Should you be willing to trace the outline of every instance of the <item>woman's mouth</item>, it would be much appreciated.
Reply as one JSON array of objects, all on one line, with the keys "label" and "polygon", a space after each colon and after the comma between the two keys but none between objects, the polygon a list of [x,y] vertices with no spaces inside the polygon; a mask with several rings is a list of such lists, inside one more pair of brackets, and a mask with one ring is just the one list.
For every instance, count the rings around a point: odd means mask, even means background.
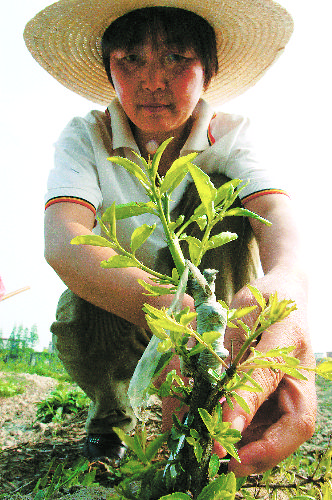
[{"label": "woman's mouth", "polygon": [[141,108],[149,113],[159,113],[170,109],[171,107],[171,105],[162,103],[146,103],[139,106],[141,107]]}]

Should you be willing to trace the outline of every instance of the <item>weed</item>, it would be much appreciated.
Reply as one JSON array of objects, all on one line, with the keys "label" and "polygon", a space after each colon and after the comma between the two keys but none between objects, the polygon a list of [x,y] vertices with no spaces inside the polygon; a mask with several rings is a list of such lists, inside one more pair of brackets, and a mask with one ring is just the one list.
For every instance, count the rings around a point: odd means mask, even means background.
[{"label": "weed", "polygon": [[6,398],[15,396],[15,395],[24,393],[26,387],[22,387],[21,382],[17,377],[10,375],[0,379],[0,397]]},{"label": "weed", "polygon": [[50,396],[46,399],[37,403],[38,410],[37,408],[36,420],[44,423],[55,422],[62,422],[64,415],[76,413],[80,410],[85,408],[90,404],[90,399],[86,396],[84,392],[77,388],[62,386],[64,385],[59,384],[58,388],[50,394]]}]

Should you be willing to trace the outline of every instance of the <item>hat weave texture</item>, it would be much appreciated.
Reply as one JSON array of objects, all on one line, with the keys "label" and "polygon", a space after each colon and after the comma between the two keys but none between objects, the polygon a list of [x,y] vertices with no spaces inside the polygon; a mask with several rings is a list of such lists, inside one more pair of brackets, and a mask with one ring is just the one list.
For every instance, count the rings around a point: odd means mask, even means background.
[{"label": "hat weave texture", "polygon": [[283,51],[293,31],[293,22],[289,13],[277,3],[271,0],[105,0],[60,0],[41,11],[27,24],[24,33],[25,42],[32,55],[42,67],[67,88],[92,101],[107,106],[116,94],[108,81],[103,65],[101,50],[101,37],[108,26],[116,19],[132,10],[140,8],[158,6],[176,7],[189,10],[201,16],[211,24],[216,33],[218,48],[219,73],[213,78],[203,97],[213,105],[220,105],[241,94],[257,82]]}]

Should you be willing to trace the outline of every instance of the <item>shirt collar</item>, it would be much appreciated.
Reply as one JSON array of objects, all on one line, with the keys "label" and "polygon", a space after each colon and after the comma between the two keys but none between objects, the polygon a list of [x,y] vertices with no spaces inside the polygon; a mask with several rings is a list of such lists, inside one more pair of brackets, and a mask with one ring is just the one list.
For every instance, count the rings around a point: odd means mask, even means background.
[{"label": "shirt collar", "polygon": [[[197,152],[205,150],[210,144],[208,137],[208,130],[210,122],[214,114],[214,110],[207,102],[202,99],[200,99],[193,113],[194,120],[191,132],[180,154],[187,154],[195,151]],[[108,111],[111,119],[112,135],[113,139],[113,149],[126,147],[139,153],[138,147],[133,136],[128,119],[118,99],[115,98],[108,107]]]},{"label": "shirt collar", "polygon": [[135,140],[131,130],[127,116],[124,111],[118,99],[116,97],[107,108],[111,119],[112,137],[113,150],[120,148],[126,147],[139,153],[138,147]]}]

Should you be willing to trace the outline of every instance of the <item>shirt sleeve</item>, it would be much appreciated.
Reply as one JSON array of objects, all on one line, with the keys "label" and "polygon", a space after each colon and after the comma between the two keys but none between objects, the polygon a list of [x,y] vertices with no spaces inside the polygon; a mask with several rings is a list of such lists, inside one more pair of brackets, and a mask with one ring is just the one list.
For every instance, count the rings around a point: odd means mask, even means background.
[{"label": "shirt sleeve", "polygon": [[252,197],[273,192],[278,193],[287,194],[283,182],[270,170],[264,166],[254,147],[254,142],[251,133],[249,120],[240,116],[221,113],[218,113],[211,121],[210,128],[212,140],[211,151],[213,169],[222,173],[231,179],[240,179],[248,185],[240,192],[239,196],[242,201],[247,200]]},{"label": "shirt sleeve", "polygon": [[90,130],[91,126],[82,118],[74,118],[63,131],[55,145],[54,167],[50,172],[47,185],[47,192],[45,198],[46,207],[54,201],[70,201],[81,200],[86,203],[89,208],[92,206],[96,211],[102,202],[102,196],[98,180],[98,175],[95,158],[95,154],[90,135]]}]

